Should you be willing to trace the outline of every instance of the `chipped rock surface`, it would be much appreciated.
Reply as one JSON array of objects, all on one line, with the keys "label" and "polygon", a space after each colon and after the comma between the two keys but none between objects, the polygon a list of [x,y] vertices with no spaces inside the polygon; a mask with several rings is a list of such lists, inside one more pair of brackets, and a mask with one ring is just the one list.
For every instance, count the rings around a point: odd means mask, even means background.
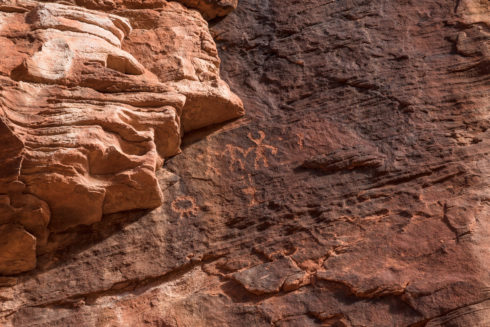
[{"label": "chipped rock surface", "polygon": [[[60,3],[0,1],[0,139],[0,183],[0,244],[0,326],[322,326],[485,327],[490,325],[490,212],[489,207],[490,153],[490,13],[487,1],[472,0],[352,1],[240,0],[235,11],[222,19],[205,22],[235,6],[233,1],[183,1],[178,2],[126,0],[79,0]],[[238,117],[242,112],[241,98],[247,115],[228,124],[206,126]]]},{"label": "chipped rock surface", "polygon": [[278,293],[285,282],[289,278],[291,282],[288,284],[294,284],[295,277],[302,277],[297,275],[303,271],[294,265],[293,261],[289,258],[283,258],[268,263],[260,264],[236,273],[232,277],[250,292],[259,295],[269,293]]}]

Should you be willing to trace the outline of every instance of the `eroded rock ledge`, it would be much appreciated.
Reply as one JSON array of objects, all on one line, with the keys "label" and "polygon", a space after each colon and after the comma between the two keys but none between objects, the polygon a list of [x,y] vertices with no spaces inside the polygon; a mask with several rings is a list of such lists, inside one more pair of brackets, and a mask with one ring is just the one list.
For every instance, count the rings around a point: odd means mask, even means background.
[{"label": "eroded rock ledge", "polygon": [[[103,215],[127,210],[156,208],[162,204],[162,193],[154,172],[162,166],[164,159],[179,154],[182,133],[244,115],[242,102],[219,77],[219,60],[214,42],[209,33],[206,22],[198,13],[175,2],[161,2],[159,11],[153,11],[151,17],[135,18],[123,10],[118,15],[57,3],[45,3],[33,1],[1,1],[0,6],[0,137],[2,145],[0,152],[0,275],[16,274],[35,268],[37,252],[42,253],[47,245],[49,233],[63,231],[79,225],[87,225],[100,221]],[[143,29],[150,39],[142,40],[137,38]],[[130,54],[138,49],[139,58]],[[130,35],[136,35],[135,42]]]}]

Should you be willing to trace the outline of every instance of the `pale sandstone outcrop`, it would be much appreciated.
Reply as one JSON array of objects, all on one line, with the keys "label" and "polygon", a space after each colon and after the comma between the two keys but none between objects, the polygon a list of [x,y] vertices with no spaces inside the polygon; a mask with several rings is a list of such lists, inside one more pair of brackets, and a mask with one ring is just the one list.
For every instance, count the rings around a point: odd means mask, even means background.
[{"label": "pale sandstone outcrop", "polygon": [[[191,14],[186,26],[168,26],[177,30],[174,41],[164,45],[168,54],[182,65],[183,75],[176,78],[161,78],[147,69],[127,51],[121,48],[122,41],[130,34],[132,28],[129,19],[119,16],[62,4],[17,1],[10,3],[3,2],[0,30],[0,50],[7,61],[2,66],[0,97],[1,132],[0,137],[8,147],[2,148],[2,175],[0,193],[3,193],[2,210],[7,212],[0,222],[5,225],[0,238],[7,238],[6,233],[13,228],[19,233],[23,227],[34,235],[25,232],[42,251],[50,231],[62,231],[82,224],[86,225],[100,221],[103,215],[127,210],[153,208],[162,204],[162,194],[154,172],[162,166],[164,159],[179,153],[181,139],[183,132],[232,119],[244,114],[241,102],[219,78],[219,61],[213,40],[205,28],[206,24],[199,15]],[[0,273],[15,273],[31,269],[36,247],[28,243],[8,256],[0,256],[0,267],[15,262],[11,257],[24,254],[30,258],[29,263],[8,269],[0,269]],[[28,53],[8,39],[12,34],[29,39],[31,44]],[[182,15],[186,10],[176,3],[169,6]],[[20,188],[15,194],[8,190],[14,186]],[[8,4],[17,10],[3,9]],[[183,44],[178,39],[190,39]],[[161,29],[166,26],[163,18]]]}]

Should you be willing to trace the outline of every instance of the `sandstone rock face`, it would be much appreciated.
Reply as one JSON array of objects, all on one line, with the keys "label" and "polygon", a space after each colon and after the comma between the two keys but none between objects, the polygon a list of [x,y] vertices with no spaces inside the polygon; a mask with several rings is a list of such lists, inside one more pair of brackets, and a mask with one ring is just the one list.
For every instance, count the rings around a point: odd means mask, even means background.
[{"label": "sandstone rock face", "polygon": [[[38,252],[36,270],[0,279],[0,325],[11,326],[433,326],[490,326],[489,120],[490,98],[489,10],[487,1],[353,1],[241,0],[236,10],[209,28],[201,16],[211,17],[200,4],[224,3],[210,1],[186,2],[191,10],[174,1],[81,1],[72,2],[81,8],[74,13],[56,14],[49,24],[67,25],[84,13],[84,25],[98,19],[115,38],[95,33],[100,45],[84,50],[76,47],[78,40],[72,27],[69,36],[52,38],[57,28],[34,28],[36,13],[44,10],[38,3],[1,5],[0,36],[2,95],[1,155],[2,197],[2,225],[27,241],[15,245],[1,260],[14,260],[23,269],[32,269],[32,240],[46,239]],[[56,204],[97,195],[98,190],[122,196],[128,191],[118,177],[121,171],[131,176],[142,170],[144,191],[155,195],[155,210],[131,210],[141,201],[136,194],[112,202],[118,210],[86,200],[80,215],[100,207],[100,215],[90,224],[79,222],[67,229],[57,224]],[[159,121],[170,136],[170,112],[180,119],[179,135],[214,122],[211,117],[241,112],[239,101],[218,77],[219,62],[211,35],[215,37],[222,62],[221,76],[244,102],[247,116],[229,124],[186,133],[181,145],[182,153],[166,161],[163,169],[155,169],[167,149],[154,132]],[[40,156],[31,141],[35,124],[41,124],[35,140],[49,140],[49,135],[80,135],[75,142],[67,136],[46,145],[65,140],[78,145],[73,157]],[[82,187],[51,203],[35,191],[33,178],[53,178],[57,176]],[[106,171],[104,189],[80,182],[87,166]],[[153,142],[155,151],[126,155],[136,166],[113,166],[130,147]],[[39,121],[48,114],[64,115],[63,124],[45,126]],[[79,123],[88,117],[73,114],[81,101],[97,123]],[[81,132],[78,128],[95,125],[108,133]],[[146,135],[144,140],[123,139],[122,135]],[[114,58],[99,57],[97,49],[113,54]],[[83,65],[72,63],[87,57],[96,58]],[[46,8],[73,7],[49,3]],[[20,260],[15,251],[30,252]],[[110,143],[116,150],[100,152]],[[125,31],[126,21],[133,31]]]}]

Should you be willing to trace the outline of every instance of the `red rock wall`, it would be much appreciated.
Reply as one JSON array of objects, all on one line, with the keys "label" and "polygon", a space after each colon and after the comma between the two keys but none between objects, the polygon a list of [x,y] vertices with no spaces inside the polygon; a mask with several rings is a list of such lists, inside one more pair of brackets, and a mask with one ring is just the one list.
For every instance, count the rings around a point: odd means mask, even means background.
[{"label": "red rock wall", "polygon": [[[221,60],[221,76],[244,102],[246,116],[228,124],[185,133],[180,154],[165,162],[163,169],[155,171],[164,203],[156,209],[108,214],[94,224],[51,233],[35,270],[13,277],[0,277],[0,322],[7,326],[280,326],[483,326],[490,326],[489,149],[490,72],[489,9],[486,1],[349,1],[241,0],[236,10],[224,18],[211,21],[210,31],[216,42]],[[201,55],[195,52],[169,53],[169,44],[177,44],[173,49],[189,48],[186,38],[179,39],[178,25],[189,26],[197,13],[168,2],[79,3],[88,7],[129,18],[134,27],[121,46],[162,82],[185,80],[188,64]],[[219,100],[199,93],[189,99],[194,106],[219,104]],[[1,150],[14,160],[19,144],[6,140],[12,145]],[[197,30],[191,29],[193,36],[206,30],[204,22]],[[188,121],[206,119],[195,114]],[[209,49],[206,36],[201,48]],[[16,45],[31,49],[19,40]]]}]

